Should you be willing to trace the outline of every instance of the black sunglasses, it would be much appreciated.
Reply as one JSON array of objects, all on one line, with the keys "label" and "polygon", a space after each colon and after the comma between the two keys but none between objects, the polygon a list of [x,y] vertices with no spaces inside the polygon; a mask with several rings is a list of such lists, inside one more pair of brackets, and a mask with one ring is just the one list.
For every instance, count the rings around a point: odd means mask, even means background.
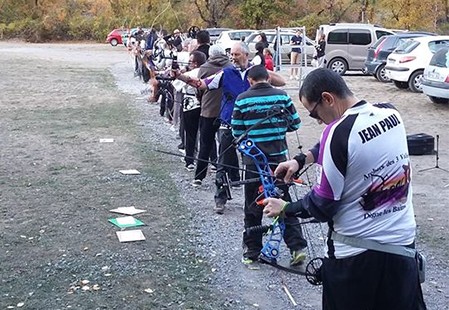
[{"label": "black sunglasses", "polygon": [[319,120],[321,119],[318,115],[318,113],[316,111],[317,106],[322,103],[322,97],[320,97],[320,98],[316,103],[312,110],[309,112],[309,116],[312,118]]}]

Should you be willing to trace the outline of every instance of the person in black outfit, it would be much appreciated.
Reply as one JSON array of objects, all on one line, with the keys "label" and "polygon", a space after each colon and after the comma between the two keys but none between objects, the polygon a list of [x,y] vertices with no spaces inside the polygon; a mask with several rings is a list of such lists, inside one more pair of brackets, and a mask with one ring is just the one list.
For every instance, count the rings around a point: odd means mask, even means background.
[{"label": "person in black outfit", "polygon": [[210,35],[208,31],[204,30],[199,30],[196,36],[198,46],[196,50],[203,52],[206,56],[206,59],[210,58],[209,57],[210,39]]}]

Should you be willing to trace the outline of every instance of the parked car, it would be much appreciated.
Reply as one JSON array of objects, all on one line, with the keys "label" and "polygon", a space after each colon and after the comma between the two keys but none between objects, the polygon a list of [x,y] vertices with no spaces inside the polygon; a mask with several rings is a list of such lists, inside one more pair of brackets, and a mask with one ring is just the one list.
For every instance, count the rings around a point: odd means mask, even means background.
[{"label": "parked car", "polygon": [[399,46],[388,56],[385,68],[387,77],[393,81],[396,87],[403,89],[409,89],[414,92],[422,92],[422,87],[421,82],[424,70],[424,69],[429,63],[434,53],[438,51],[440,48],[449,46],[449,36],[428,36],[424,37],[419,37],[410,39],[405,41]]},{"label": "parked car", "polygon": [[[250,58],[254,57],[256,51],[255,46],[257,42],[260,32],[264,32],[266,36],[269,43],[269,47],[274,55],[274,43],[276,39],[276,30],[264,30],[262,31],[258,31],[253,33],[245,39],[245,42],[248,46],[250,53]],[[285,30],[280,32],[281,44],[280,43],[281,57],[282,63],[290,63],[290,59],[291,47],[290,43],[291,39],[295,34],[294,30]],[[304,43],[306,51],[308,63],[310,64],[312,58],[315,51],[315,44],[312,40],[305,36],[302,37],[306,39]]]},{"label": "parked car", "polygon": [[222,32],[224,31],[233,30],[230,28],[206,28],[203,30],[207,30],[209,32],[211,44],[214,44]]},{"label": "parked car", "polygon": [[326,37],[326,49],[325,51],[327,63],[327,67],[343,76],[347,70],[363,70],[365,67],[365,61],[367,53],[367,48],[384,35],[391,35],[395,33],[379,26],[371,24],[353,23],[331,23],[333,24],[321,25],[317,31],[317,37],[324,33]]},{"label": "parked car", "polygon": [[122,36],[125,34],[127,34],[127,30],[123,29],[114,29],[107,35],[106,42],[112,45],[112,46],[116,46],[119,44],[123,44]]},{"label": "parked car", "polygon": [[220,35],[215,43],[215,44],[220,45],[229,55],[231,47],[234,43],[242,40],[242,38],[244,39],[251,35],[251,34],[256,32],[256,30],[246,29],[242,29],[238,30],[233,30],[223,31]]},{"label": "parked car", "polygon": [[449,103],[449,47],[443,47],[437,51],[431,59],[429,64],[424,70],[422,81],[422,87],[423,93],[427,95],[433,103]]},{"label": "parked car", "polygon": [[426,32],[398,32],[394,35],[387,35],[380,38],[372,45],[368,49],[368,53],[367,57],[365,61],[365,69],[364,71],[368,74],[372,75],[381,82],[390,82],[390,80],[385,74],[385,67],[388,55],[390,55],[400,44],[406,40],[411,38],[424,36],[429,35],[435,36],[437,34]]}]

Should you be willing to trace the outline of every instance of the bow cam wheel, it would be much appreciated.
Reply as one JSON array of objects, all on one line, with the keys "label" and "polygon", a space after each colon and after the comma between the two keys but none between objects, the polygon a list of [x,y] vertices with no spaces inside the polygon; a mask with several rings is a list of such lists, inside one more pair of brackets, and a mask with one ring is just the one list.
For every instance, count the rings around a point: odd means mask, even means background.
[{"label": "bow cam wheel", "polygon": [[322,284],[321,269],[323,263],[323,259],[321,258],[313,258],[306,266],[306,279],[310,284],[315,285],[317,286]]},{"label": "bow cam wheel", "polygon": [[193,39],[197,38],[196,37],[197,32],[201,30],[198,26],[191,26],[188,30],[188,37]]}]

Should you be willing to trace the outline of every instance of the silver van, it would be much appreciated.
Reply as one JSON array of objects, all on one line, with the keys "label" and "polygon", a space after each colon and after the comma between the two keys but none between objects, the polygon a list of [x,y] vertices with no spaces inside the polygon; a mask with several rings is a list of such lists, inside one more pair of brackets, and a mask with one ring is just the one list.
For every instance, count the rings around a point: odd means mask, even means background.
[{"label": "silver van", "polygon": [[336,72],[342,75],[348,70],[363,70],[365,66],[364,63],[367,56],[367,49],[382,36],[395,34],[391,31],[374,24],[350,23],[336,23],[334,24],[321,25],[317,31],[317,39],[323,32],[326,37],[326,47],[325,52],[327,63],[327,67]]}]

